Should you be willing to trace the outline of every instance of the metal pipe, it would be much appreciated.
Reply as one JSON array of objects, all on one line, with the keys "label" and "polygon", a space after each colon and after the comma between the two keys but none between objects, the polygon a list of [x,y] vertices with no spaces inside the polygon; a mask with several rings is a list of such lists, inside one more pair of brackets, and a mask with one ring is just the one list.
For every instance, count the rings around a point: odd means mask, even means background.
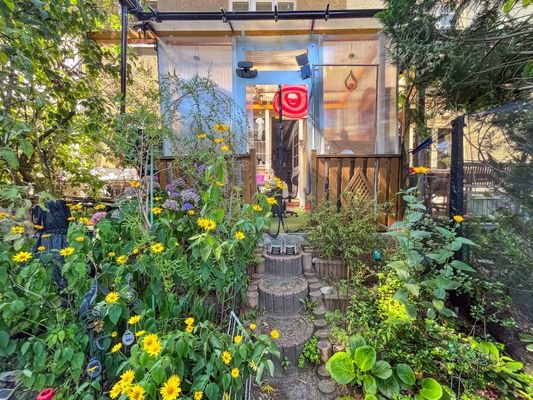
[{"label": "metal pipe", "polygon": [[126,94],[127,72],[127,46],[128,24],[128,5],[125,1],[121,1],[121,35],[121,59],[120,63],[121,69],[120,68],[121,88],[121,98],[120,113],[124,114],[126,110]]},{"label": "metal pipe", "polygon": [[[206,20],[221,21],[221,12],[156,12],[160,21],[189,21]],[[359,9],[357,10],[330,10],[326,18],[331,19],[366,18],[372,18],[383,9]],[[316,10],[314,11],[278,11],[277,16],[279,20],[306,20],[311,19],[324,20],[326,15],[324,10]],[[274,12],[226,12],[227,20],[236,21],[259,20],[272,20],[276,17]],[[152,20],[154,15],[150,12],[131,12],[139,20]]]}]

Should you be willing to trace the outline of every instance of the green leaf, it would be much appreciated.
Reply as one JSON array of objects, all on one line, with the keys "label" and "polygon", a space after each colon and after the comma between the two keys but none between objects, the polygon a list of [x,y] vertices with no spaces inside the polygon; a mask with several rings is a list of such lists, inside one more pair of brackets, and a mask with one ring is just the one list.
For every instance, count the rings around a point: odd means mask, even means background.
[{"label": "green leaf", "polygon": [[388,398],[392,398],[400,393],[400,389],[399,384],[395,377],[393,375],[384,380],[379,378],[377,379],[377,383],[378,389],[384,396]]},{"label": "green leaf", "polygon": [[411,367],[406,364],[401,363],[397,365],[396,366],[396,373],[398,377],[401,381],[407,385],[412,386],[416,383],[416,380],[414,372]]},{"label": "green leaf", "polygon": [[337,382],[341,384],[347,384],[351,382],[355,377],[355,371],[353,362],[349,355],[345,352],[337,352],[328,360],[326,364],[326,368],[332,378]]},{"label": "green leaf", "polygon": [[8,345],[10,338],[8,333],[4,331],[0,331],[0,348],[4,348]]},{"label": "green leaf", "polygon": [[217,384],[215,383],[211,383],[209,384],[208,384],[205,390],[205,393],[208,399],[211,400],[218,400],[218,395],[219,389]]},{"label": "green leaf", "polygon": [[417,222],[423,217],[424,213],[420,212],[413,212],[408,215],[408,221],[409,223],[413,223]]},{"label": "green leaf", "polygon": [[443,391],[441,385],[435,380],[431,378],[424,378],[421,382],[421,387],[420,394],[424,399],[431,400],[438,400],[442,397]]},{"label": "green leaf", "polygon": [[390,377],[393,373],[392,368],[389,363],[383,360],[378,360],[380,361],[377,361],[372,369],[372,373],[377,377],[382,379],[386,379]]},{"label": "green leaf", "polygon": [[13,0],[3,0],[4,4],[7,6],[10,11],[14,11],[15,5],[15,1]]},{"label": "green leaf", "polygon": [[357,348],[354,354],[354,360],[359,369],[364,372],[369,370],[373,367],[376,362],[376,352],[374,348],[370,346],[362,346]]},{"label": "green leaf", "polygon": [[378,398],[373,394],[369,394],[365,396],[364,400],[378,400]]},{"label": "green leaf", "polygon": [[0,157],[4,159],[7,163],[10,168],[14,169],[18,169],[19,167],[19,163],[17,155],[13,150],[6,148],[2,148],[4,149],[0,149]]},{"label": "green leaf", "polygon": [[461,261],[457,260],[452,260],[450,263],[455,269],[463,271],[471,272],[475,272],[475,270],[467,264]]},{"label": "green leaf", "polygon": [[372,375],[365,374],[363,377],[363,385],[364,393],[375,394],[377,393],[377,384],[375,379]]},{"label": "green leaf", "polygon": [[108,315],[110,319],[111,322],[116,326],[120,318],[122,311],[122,309],[120,305],[113,305],[108,311]]},{"label": "green leaf", "polygon": [[509,13],[515,5],[517,2],[517,0],[508,0],[504,5],[502,11],[505,13]]},{"label": "green leaf", "polygon": [[355,351],[358,347],[365,346],[366,342],[364,338],[359,334],[350,337],[348,343],[348,353],[351,357]]}]

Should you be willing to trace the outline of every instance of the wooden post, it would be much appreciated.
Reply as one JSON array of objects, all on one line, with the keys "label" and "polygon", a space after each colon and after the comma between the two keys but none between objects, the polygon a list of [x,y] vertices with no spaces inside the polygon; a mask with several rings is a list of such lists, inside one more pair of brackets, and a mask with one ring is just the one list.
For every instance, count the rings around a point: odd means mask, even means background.
[{"label": "wooden post", "polygon": [[252,201],[254,195],[257,191],[256,170],[256,152],[255,148],[251,148],[250,151],[250,175],[249,179],[250,193],[250,201]]},{"label": "wooden post", "polygon": [[310,193],[315,202],[316,201],[317,201],[317,167],[316,162],[317,164],[317,157],[316,159],[317,154],[316,150],[311,150],[310,167],[310,181],[309,185],[310,189]]}]

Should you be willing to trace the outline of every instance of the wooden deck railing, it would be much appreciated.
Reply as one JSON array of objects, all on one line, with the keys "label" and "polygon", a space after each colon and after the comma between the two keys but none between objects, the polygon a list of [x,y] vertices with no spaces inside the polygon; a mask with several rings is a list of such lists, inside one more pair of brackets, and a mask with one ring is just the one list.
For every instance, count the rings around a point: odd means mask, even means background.
[{"label": "wooden deck railing", "polygon": [[354,155],[348,154],[318,155],[312,150],[311,155],[311,185],[313,197],[317,200],[326,199],[336,202],[338,207],[342,207],[342,193],[347,192],[357,193],[365,199],[370,200],[375,199],[378,204],[388,205],[379,217],[380,223],[390,225],[402,216],[401,202],[397,194],[403,186],[405,178],[400,155]]},{"label": "wooden deck railing", "polygon": [[[248,203],[251,203],[253,195],[257,191],[256,176],[255,149],[250,149],[249,154],[235,155],[236,167],[234,170],[236,176],[229,177],[237,182],[233,183],[240,185],[243,189],[242,194],[243,200]],[[156,167],[161,187],[165,187],[170,182],[179,176],[179,161],[178,157],[172,156],[162,156],[157,158]]]}]

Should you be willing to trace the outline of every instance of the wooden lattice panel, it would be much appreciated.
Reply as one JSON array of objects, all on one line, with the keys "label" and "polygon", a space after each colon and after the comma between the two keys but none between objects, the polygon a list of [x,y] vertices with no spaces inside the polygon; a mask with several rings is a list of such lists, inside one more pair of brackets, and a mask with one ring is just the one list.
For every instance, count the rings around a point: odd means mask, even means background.
[{"label": "wooden lattice panel", "polygon": [[371,201],[373,198],[373,188],[367,178],[363,175],[361,170],[357,169],[344,190],[346,192],[357,194],[363,201]]}]

